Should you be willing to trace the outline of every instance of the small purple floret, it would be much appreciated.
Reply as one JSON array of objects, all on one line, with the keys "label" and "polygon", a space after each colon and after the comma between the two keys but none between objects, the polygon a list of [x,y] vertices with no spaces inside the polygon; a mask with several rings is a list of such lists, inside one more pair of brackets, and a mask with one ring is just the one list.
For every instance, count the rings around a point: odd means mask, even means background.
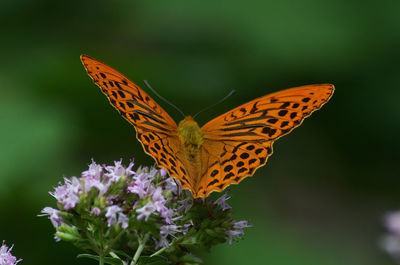
[{"label": "small purple floret", "polygon": [[105,169],[109,172],[104,175],[110,180],[108,181],[113,182],[115,183],[119,181],[122,176],[124,176],[128,177],[134,174],[135,174],[135,172],[131,170],[134,165],[133,161],[129,164],[127,168],[125,168],[122,164],[122,159],[119,161],[114,161],[114,166],[106,166]]},{"label": "small purple floret", "polygon": [[231,207],[226,201],[231,198],[226,192],[225,194],[224,194],[215,201],[215,204],[219,205],[223,211],[231,209]]},{"label": "small purple floret", "polygon": [[121,213],[122,211],[122,210],[119,206],[113,205],[106,208],[106,212],[105,216],[107,219],[108,226],[110,226],[115,223],[117,223],[117,214]]},{"label": "small purple floret", "polygon": [[99,216],[101,212],[100,208],[96,207],[93,207],[92,211],[90,212],[93,214],[97,216]]},{"label": "small purple floret", "polygon": [[229,237],[229,245],[232,246],[232,242],[239,239],[240,236],[244,235],[244,233],[243,228],[250,227],[250,226],[248,223],[248,221],[242,220],[243,221],[234,222],[233,225],[233,229],[226,232]]},{"label": "small purple floret", "polygon": [[70,179],[64,178],[64,180],[65,184],[63,185],[62,186],[60,182],[60,186],[56,187],[54,192],[50,192],[51,195],[57,199],[60,203],[64,204],[64,207],[67,211],[67,209],[74,208],[75,206],[79,201],[79,193],[81,189],[81,184],[78,178],[74,177]]},{"label": "small purple floret", "polygon": [[7,245],[6,246],[4,240],[0,248],[0,265],[14,265],[23,260],[21,259],[17,260],[17,258],[11,254],[11,252],[13,247],[12,245],[9,249]]},{"label": "small purple floret", "polygon": [[145,217],[145,221],[147,221],[148,220],[150,215],[155,211],[156,211],[156,207],[151,201],[144,206],[143,207],[136,210],[139,214],[137,217],[138,220],[144,219],[142,218]]},{"label": "small purple floret", "polygon": [[127,188],[129,192],[137,194],[141,198],[145,196],[149,193],[150,186],[152,178],[150,174],[149,176],[149,173],[141,172],[141,173],[137,175],[134,179],[135,181],[133,185]]},{"label": "small purple floret", "polygon": [[59,227],[63,223],[63,219],[59,216],[59,210],[49,207],[45,207],[45,208],[41,210],[42,215],[38,215],[41,216],[48,216],[48,217],[53,225],[55,227]]},{"label": "small purple floret", "polygon": [[85,171],[82,172],[82,177],[84,177],[85,178],[90,176],[96,179],[100,180],[100,179],[103,175],[103,169],[101,165],[98,165],[92,158],[92,162],[89,166],[89,169]]},{"label": "small purple floret", "polygon": [[178,202],[180,205],[177,210],[180,212],[183,211],[186,213],[189,211],[193,204],[193,199],[192,197],[188,197]]},{"label": "small purple floret", "polygon": [[400,236],[400,211],[396,211],[394,212],[390,212],[385,215],[384,220],[385,225],[390,232]]}]

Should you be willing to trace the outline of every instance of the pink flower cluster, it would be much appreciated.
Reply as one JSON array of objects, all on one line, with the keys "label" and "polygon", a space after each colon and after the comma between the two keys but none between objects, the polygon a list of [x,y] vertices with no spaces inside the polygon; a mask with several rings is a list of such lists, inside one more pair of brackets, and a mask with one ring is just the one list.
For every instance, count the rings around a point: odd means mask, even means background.
[{"label": "pink flower cluster", "polygon": [[[231,207],[226,201],[231,197],[225,194],[214,201],[210,199],[194,201],[190,192],[184,192],[175,180],[167,176],[167,172],[163,169],[143,167],[133,170],[133,161],[126,168],[121,161],[116,161],[110,166],[97,164],[93,160],[87,170],[81,173],[80,177],[65,178],[50,194],[57,200],[57,208],[45,207],[41,212],[43,216],[47,216],[57,231],[55,235],[55,240],[84,240],[86,235],[85,230],[88,226],[92,229],[101,229],[94,226],[109,228],[105,234],[126,232],[127,237],[137,234],[141,227],[145,227],[152,232],[152,245],[153,249],[168,248],[173,241],[191,242],[200,245],[211,245],[228,240],[230,245],[244,234],[243,228],[249,227],[248,221],[234,221],[231,217],[232,213]],[[149,233],[144,230],[139,233]]]}]

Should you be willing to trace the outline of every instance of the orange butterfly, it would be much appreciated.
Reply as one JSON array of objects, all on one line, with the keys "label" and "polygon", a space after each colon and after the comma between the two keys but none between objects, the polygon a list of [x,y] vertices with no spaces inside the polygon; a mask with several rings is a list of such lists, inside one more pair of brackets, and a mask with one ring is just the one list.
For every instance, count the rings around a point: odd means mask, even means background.
[{"label": "orange butterfly", "polygon": [[173,119],[145,92],[133,82],[114,69],[99,61],[85,55],[81,55],[81,60],[89,75],[123,117],[135,127],[137,139],[141,142],[145,152],[154,158],[159,167],[165,168],[171,177],[178,179],[183,188],[191,191],[194,198],[206,197],[213,191],[221,191],[231,184],[237,184],[247,177],[253,175],[256,169],[266,164],[267,158],[272,155],[272,146],[274,141],[290,132],[301,124],[303,120],[329,100],[334,91],[334,86],[330,84],[323,84],[303,86],[289,89],[270,94],[253,100],[238,107],[210,121],[200,128],[191,116],[187,116],[177,125]]}]

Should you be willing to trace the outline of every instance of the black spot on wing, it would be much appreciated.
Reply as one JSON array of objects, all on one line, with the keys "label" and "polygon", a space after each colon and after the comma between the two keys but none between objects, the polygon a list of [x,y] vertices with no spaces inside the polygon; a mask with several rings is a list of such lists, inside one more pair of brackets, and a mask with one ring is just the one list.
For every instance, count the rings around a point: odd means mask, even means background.
[{"label": "black spot on wing", "polygon": [[250,151],[254,149],[256,147],[254,145],[250,145],[245,148]]},{"label": "black spot on wing", "polygon": [[243,161],[239,161],[236,165],[237,167],[241,167],[245,164],[244,163]]},{"label": "black spot on wing", "polygon": [[231,171],[233,168],[233,166],[232,165],[228,165],[224,167],[224,171],[227,172]]},{"label": "black spot on wing", "polygon": [[246,159],[250,156],[249,155],[248,153],[242,153],[240,156],[240,158],[245,159]]},{"label": "black spot on wing", "polygon": [[121,98],[125,98],[126,96],[124,92],[120,90],[117,91]]},{"label": "black spot on wing", "polygon": [[271,137],[276,133],[276,129],[272,129],[269,127],[264,127],[262,131],[262,133],[267,134]]},{"label": "black spot on wing", "polygon": [[248,168],[243,167],[238,170],[238,174],[242,173],[248,170],[246,169]]},{"label": "black spot on wing", "polygon": [[218,170],[213,170],[210,175],[212,176],[210,177],[214,177],[220,172]]},{"label": "black spot on wing", "polygon": [[286,108],[291,105],[290,104],[289,102],[288,102],[283,103],[280,107],[281,108]]},{"label": "black spot on wing", "polygon": [[278,112],[278,115],[282,117],[286,115],[288,112],[287,110],[282,110]]},{"label": "black spot on wing", "polygon": [[263,151],[263,148],[259,148],[255,150],[255,154],[257,154],[257,155]]},{"label": "black spot on wing", "polygon": [[207,188],[208,187],[214,184],[219,182],[219,180],[217,179],[215,179],[213,180],[207,184]]},{"label": "black spot on wing", "polygon": [[231,172],[229,173],[226,175],[225,174],[224,180],[226,180],[234,176],[235,175]]}]

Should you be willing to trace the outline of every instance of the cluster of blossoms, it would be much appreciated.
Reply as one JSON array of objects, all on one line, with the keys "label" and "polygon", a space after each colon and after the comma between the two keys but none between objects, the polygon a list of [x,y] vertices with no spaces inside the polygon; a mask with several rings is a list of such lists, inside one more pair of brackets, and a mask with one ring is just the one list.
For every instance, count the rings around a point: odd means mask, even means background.
[{"label": "cluster of blossoms", "polygon": [[384,218],[384,224],[388,232],[387,234],[383,236],[380,242],[381,247],[396,260],[399,265],[400,263],[400,211],[393,211],[395,212],[390,212],[385,215]]},{"label": "cluster of blossoms", "polygon": [[21,259],[17,260],[17,258],[11,254],[11,253],[13,246],[9,247],[6,244],[5,246],[4,240],[2,244],[0,247],[0,265],[15,265],[21,261],[23,260]]},{"label": "cluster of blossoms", "polygon": [[100,165],[92,161],[87,171],[82,172],[81,177],[64,178],[64,183],[60,183],[50,194],[57,200],[57,208],[45,207],[42,211],[42,215],[46,215],[56,229],[55,240],[70,241],[80,248],[94,252],[97,256],[86,254],[81,256],[98,260],[100,264],[126,264],[126,260],[131,260],[131,264],[145,264],[157,261],[161,264],[200,264],[201,260],[191,253],[191,248],[201,248],[208,249],[213,245],[229,241],[230,245],[244,233],[242,229],[249,226],[247,221],[233,221],[231,208],[226,202],[229,198],[226,194],[214,201],[210,199],[200,199],[194,200],[189,192],[183,190],[163,169],[159,170],[155,168],[141,167],[134,171],[132,161],[127,167],[123,166],[121,161],[115,161],[113,166]]}]

